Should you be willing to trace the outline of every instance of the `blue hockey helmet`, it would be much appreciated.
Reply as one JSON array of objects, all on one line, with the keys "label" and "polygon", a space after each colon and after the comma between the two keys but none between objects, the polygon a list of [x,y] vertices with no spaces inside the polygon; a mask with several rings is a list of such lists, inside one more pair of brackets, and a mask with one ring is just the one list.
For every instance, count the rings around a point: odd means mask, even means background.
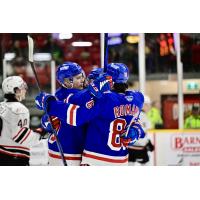
[{"label": "blue hockey helmet", "polygon": [[93,79],[94,80],[98,78],[103,72],[103,68],[94,68],[89,74],[87,77],[89,79]]},{"label": "blue hockey helmet", "polygon": [[106,73],[111,76],[114,82],[117,83],[126,83],[129,77],[129,70],[127,66],[125,64],[121,63],[111,63],[107,65],[107,69]]},{"label": "blue hockey helmet", "polygon": [[67,78],[72,80],[73,77],[81,73],[83,73],[82,67],[76,63],[72,62],[64,62],[64,63],[59,65],[57,69],[56,76],[57,80],[62,84],[64,84],[64,79]]}]

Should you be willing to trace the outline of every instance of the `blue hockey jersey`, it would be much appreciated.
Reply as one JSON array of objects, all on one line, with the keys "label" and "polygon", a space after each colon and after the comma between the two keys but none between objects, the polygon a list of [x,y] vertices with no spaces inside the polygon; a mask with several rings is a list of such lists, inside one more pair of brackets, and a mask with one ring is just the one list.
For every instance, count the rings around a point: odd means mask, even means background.
[{"label": "blue hockey jersey", "polygon": [[[70,125],[66,123],[61,120],[61,124],[59,129],[57,133],[58,135],[59,140],[63,149],[64,156],[66,160],[68,165],[80,165],[82,153],[83,151],[85,140],[86,129],[85,125],[83,125],[75,127]],[[91,98],[89,94],[84,94],[85,91],[82,91],[78,89],[71,89],[63,88],[63,87],[58,89],[55,95],[56,96],[58,100],[63,101],[67,103],[68,102],[81,105],[85,102],[90,101],[90,97]],[[55,165],[62,164],[61,159],[61,158],[57,145],[54,135],[51,135],[48,141],[50,164]]]},{"label": "blue hockey jersey", "polygon": [[[124,94],[120,94],[113,92],[107,92],[102,98],[96,101],[94,105],[90,109],[86,106],[81,106],[70,104],[65,104],[62,102],[50,101],[49,106],[49,114],[57,116],[64,121],[74,126],[78,126],[83,124],[89,122],[87,129],[86,139],[85,144],[84,150],[82,158],[82,164],[97,165],[128,165],[128,152],[126,147],[124,147],[120,139],[121,134],[125,133],[133,117],[136,119],[140,112],[143,105],[144,99],[143,95],[139,92],[133,92]],[[53,109],[55,107],[58,109]]]}]

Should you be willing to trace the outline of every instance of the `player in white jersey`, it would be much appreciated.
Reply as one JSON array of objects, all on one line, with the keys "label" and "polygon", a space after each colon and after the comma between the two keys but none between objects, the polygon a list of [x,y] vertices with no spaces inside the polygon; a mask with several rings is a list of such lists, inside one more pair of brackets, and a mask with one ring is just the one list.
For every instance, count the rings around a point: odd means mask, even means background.
[{"label": "player in white jersey", "polygon": [[32,131],[29,127],[29,119],[30,117],[29,110],[20,102],[25,99],[27,88],[26,84],[21,77],[17,76],[10,76],[5,79],[2,84],[2,88],[4,95],[5,101],[0,103],[0,166],[20,166],[29,165],[30,153],[30,147],[38,144],[41,138],[41,134]]}]

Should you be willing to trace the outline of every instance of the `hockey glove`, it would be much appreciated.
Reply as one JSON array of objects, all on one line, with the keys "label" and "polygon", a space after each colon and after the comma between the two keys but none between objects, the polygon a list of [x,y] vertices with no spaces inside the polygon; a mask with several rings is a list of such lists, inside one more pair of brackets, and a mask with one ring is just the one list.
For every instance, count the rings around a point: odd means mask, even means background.
[{"label": "hockey glove", "polygon": [[146,134],[145,133],[140,123],[138,122],[136,122],[132,124],[131,127],[131,128],[135,128],[133,129],[137,130],[138,134],[138,139],[144,138]]},{"label": "hockey glove", "polygon": [[123,134],[121,137],[121,142],[123,145],[123,146],[127,147],[129,145],[133,145],[136,141],[137,139],[138,141],[139,136],[138,132],[135,128],[131,127],[129,130],[128,134]]},{"label": "hockey glove", "polygon": [[38,128],[33,131],[37,133],[40,135],[40,139],[47,139],[49,135],[49,131],[48,133],[44,128]]},{"label": "hockey glove", "polygon": [[60,129],[60,124],[61,124],[59,119],[56,117],[52,116],[51,115],[50,120],[49,122],[49,118],[47,114],[46,114],[42,116],[41,120],[41,124],[42,126],[47,132],[52,133],[53,133],[52,128],[53,126],[54,130],[58,131],[59,127]]},{"label": "hockey glove", "polygon": [[41,92],[40,94],[39,92],[39,96],[38,94],[35,99],[36,107],[40,110],[44,110],[46,112],[48,108],[48,101],[52,99],[56,100],[56,98],[54,96],[47,93]]},{"label": "hockey glove", "polygon": [[96,80],[89,84],[88,89],[93,96],[99,99],[100,98],[102,97],[104,92],[107,91],[109,91],[111,88],[112,78],[110,76],[102,75],[102,76],[96,79]]},{"label": "hockey glove", "polygon": [[145,137],[145,133],[141,126],[139,122],[134,122],[131,126],[128,132],[128,133],[122,135],[121,140],[121,141],[126,148],[129,144],[130,146],[134,144],[138,139],[143,138]]}]

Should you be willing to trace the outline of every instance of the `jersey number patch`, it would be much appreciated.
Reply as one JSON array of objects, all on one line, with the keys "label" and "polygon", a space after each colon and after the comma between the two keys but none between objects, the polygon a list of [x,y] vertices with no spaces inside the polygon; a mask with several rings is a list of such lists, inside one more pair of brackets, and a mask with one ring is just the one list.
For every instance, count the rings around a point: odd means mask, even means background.
[{"label": "jersey number patch", "polygon": [[123,148],[120,138],[122,134],[126,131],[126,127],[127,123],[125,119],[119,118],[117,119],[116,119],[110,123],[110,129],[109,134],[108,143],[107,143],[109,147],[113,150],[118,151],[122,148]]},{"label": "jersey number patch", "polygon": [[17,125],[21,128],[27,125],[27,119],[21,120],[23,119],[20,119]]}]

